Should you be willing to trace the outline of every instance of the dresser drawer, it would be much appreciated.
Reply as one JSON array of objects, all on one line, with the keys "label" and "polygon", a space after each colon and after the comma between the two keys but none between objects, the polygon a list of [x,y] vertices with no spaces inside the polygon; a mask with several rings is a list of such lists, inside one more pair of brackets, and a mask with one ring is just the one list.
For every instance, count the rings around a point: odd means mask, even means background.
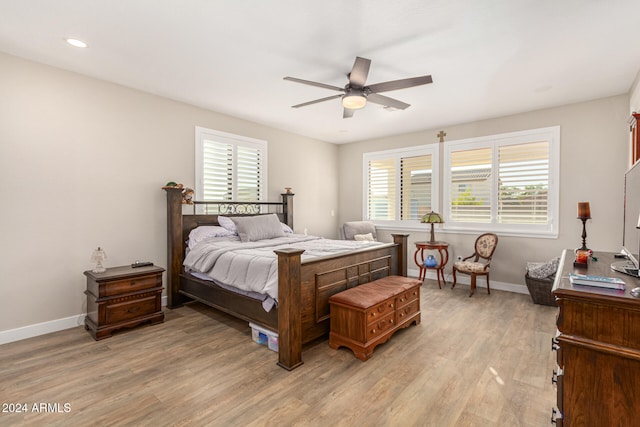
[{"label": "dresser drawer", "polygon": [[391,312],[385,316],[378,318],[373,322],[368,324],[367,327],[366,340],[369,341],[377,337],[385,334],[389,330],[395,328],[395,313]]},{"label": "dresser drawer", "polygon": [[155,287],[160,286],[161,280],[159,275],[149,275],[145,276],[142,276],[103,283],[101,291],[102,291],[102,296],[110,296],[119,295],[130,292],[134,292]]},{"label": "dresser drawer", "polygon": [[366,312],[366,318],[367,324],[372,324],[382,317],[395,313],[395,299],[389,299],[373,307],[369,308]]},{"label": "dresser drawer", "polygon": [[105,309],[106,323],[111,324],[124,321],[151,314],[157,312],[157,300],[161,293],[141,298],[137,298],[130,300],[126,300],[122,302],[110,304],[106,304]]}]

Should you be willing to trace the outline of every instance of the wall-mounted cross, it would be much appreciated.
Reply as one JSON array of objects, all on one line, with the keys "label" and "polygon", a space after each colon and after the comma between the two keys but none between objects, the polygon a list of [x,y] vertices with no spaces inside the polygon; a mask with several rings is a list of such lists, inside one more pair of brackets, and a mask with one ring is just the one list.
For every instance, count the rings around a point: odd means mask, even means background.
[{"label": "wall-mounted cross", "polygon": [[444,138],[447,134],[443,131],[441,130],[437,136],[438,138],[439,136],[439,142],[444,142]]}]

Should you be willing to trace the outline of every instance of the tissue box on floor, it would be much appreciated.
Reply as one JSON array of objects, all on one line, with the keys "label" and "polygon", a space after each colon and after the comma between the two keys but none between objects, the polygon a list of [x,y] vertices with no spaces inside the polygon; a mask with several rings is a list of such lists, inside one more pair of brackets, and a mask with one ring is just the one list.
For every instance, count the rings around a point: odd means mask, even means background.
[{"label": "tissue box on floor", "polygon": [[269,349],[278,352],[278,335],[277,333],[259,326],[252,323],[248,323],[252,331],[252,337],[253,341],[261,345],[267,345]]}]

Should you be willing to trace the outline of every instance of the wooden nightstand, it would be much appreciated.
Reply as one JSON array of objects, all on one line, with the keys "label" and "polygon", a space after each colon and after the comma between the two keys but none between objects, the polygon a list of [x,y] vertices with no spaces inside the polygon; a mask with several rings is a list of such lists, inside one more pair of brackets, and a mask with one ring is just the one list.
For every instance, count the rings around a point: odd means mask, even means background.
[{"label": "wooden nightstand", "polygon": [[135,326],[145,322],[159,323],[164,321],[164,314],[161,308],[162,278],[163,268],[155,266],[133,268],[129,266],[122,266],[108,269],[100,274],[89,271],[83,272],[87,277],[87,315],[85,319],[85,327],[96,340],[110,337],[113,331],[122,328]]}]

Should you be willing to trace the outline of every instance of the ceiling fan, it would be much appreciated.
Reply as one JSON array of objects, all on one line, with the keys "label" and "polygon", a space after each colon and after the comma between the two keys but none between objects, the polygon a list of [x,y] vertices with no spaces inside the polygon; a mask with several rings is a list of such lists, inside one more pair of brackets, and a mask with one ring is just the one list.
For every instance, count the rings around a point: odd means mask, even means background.
[{"label": "ceiling fan", "polygon": [[351,71],[348,75],[349,82],[343,88],[322,83],[291,77],[283,77],[286,80],[333,90],[343,93],[291,106],[294,108],[298,108],[338,98],[342,98],[342,102],[344,109],[343,114],[343,118],[349,118],[353,116],[355,110],[363,108],[368,101],[385,106],[404,110],[411,105],[400,101],[380,94],[380,93],[432,83],[432,77],[429,75],[384,82],[365,86],[369,71],[371,60],[366,58],[356,57],[354,64]]}]

